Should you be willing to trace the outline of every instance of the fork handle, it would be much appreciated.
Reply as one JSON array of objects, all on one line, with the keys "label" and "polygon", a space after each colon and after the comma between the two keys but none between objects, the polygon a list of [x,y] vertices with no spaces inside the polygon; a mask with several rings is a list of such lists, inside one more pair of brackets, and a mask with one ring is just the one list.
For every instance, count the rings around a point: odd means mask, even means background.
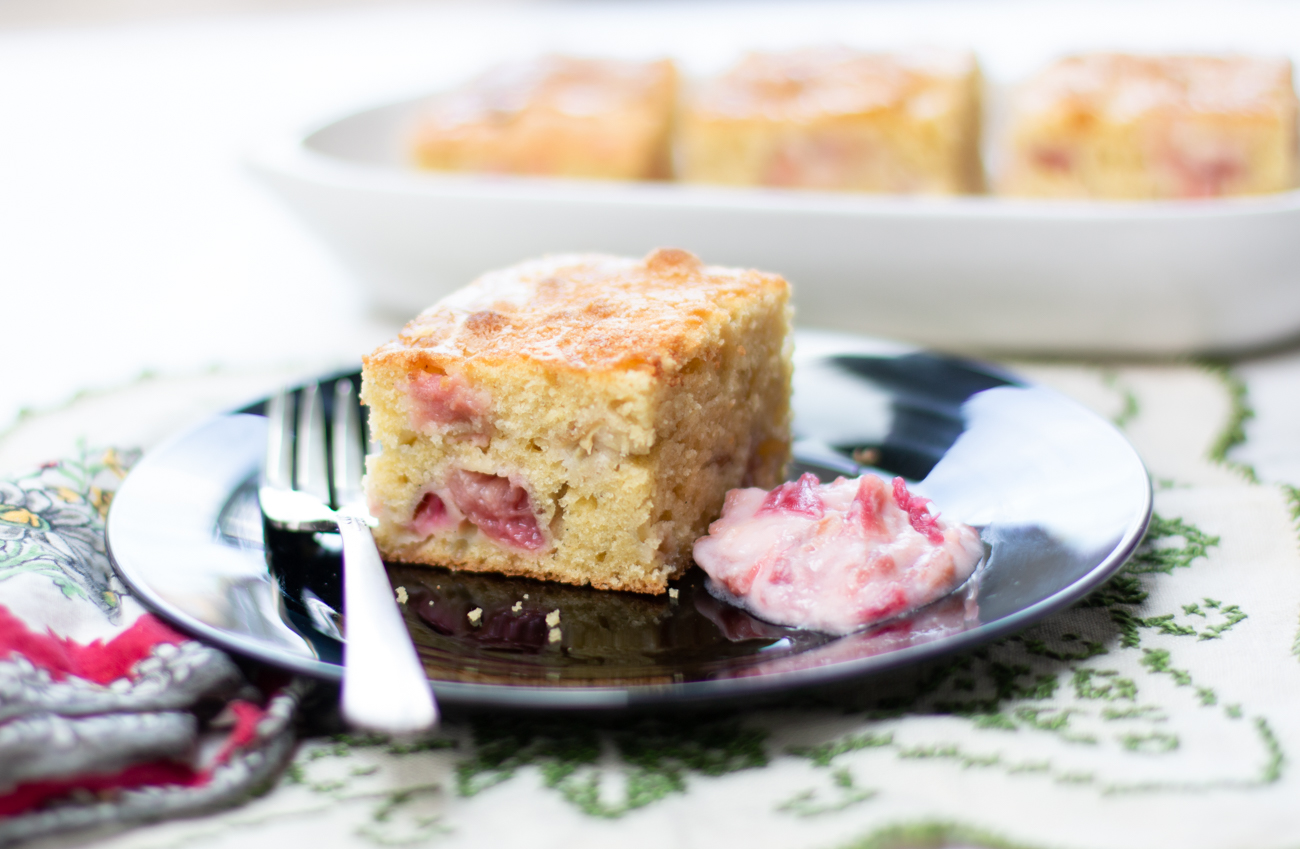
[{"label": "fork handle", "polygon": [[431,728],[438,721],[438,712],[430,686],[395,601],[394,594],[368,525],[357,517],[341,515],[337,518],[343,546],[344,614],[345,618],[344,669],[341,704],[343,718],[352,727],[394,735],[412,734]]}]

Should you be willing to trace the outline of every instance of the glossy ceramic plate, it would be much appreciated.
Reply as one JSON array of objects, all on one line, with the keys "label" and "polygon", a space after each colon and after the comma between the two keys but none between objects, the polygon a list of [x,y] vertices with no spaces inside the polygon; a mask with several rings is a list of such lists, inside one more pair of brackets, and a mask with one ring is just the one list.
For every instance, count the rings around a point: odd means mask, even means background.
[{"label": "glossy ceramic plate", "polygon": [[[729,700],[842,682],[964,649],[1017,630],[1078,600],[1119,569],[1141,540],[1152,509],[1149,480],[1137,454],[1111,424],[1061,395],[985,365],[855,337],[802,333],[797,342],[795,385],[796,459],[791,475],[810,470],[825,478],[869,471],[906,477],[950,519],[978,526],[988,554],[972,580],[938,603],[874,628],[840,638],[770,625],[712,597],[698,568],[677,582],[678,598],[607,592],[506,577],[404,566],[390,567],[391,581],[406,590],[405,618],[439,699],[447,703],[505,706],[614,708]],[[149,454],[126,479],[107,518],[110,555],[121,577],[148,606],[180,627],[236,652],[309,675],[337,679],[345,624],[340,597],[337,536],[264,531],[255,491],[267,423],[257,406],[215,418]],[[550,644],[546,615],[560,609],[563,640]],[[467,613],[481,608],[481,623],[472,627]]]}]

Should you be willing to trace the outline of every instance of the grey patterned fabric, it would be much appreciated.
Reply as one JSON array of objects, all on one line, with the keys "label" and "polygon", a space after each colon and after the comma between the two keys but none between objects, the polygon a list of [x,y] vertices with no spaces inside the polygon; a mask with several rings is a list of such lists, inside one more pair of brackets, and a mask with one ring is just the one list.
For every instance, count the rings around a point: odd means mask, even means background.
[{"label": "grey patterned fabric", "polygon": [[149,787],[125,791],[105,802],[91,796],[77,803],[60,806],[0,821],[0,846],[11,846],[28,840],[61,832],[99,827],[123,827],[177,817],[195,816],[239,804],[263,790],[284,768],[292,754],[296,740],[292,721],[307,684],[297,680],[270,699],[264,719],[258,726],[256,739],[237,757],[215,770],[208,783],[200,787]]},{"label": "grey patterned fabric", "polygon": [[205,698],[231,698],[247,685],[235,664],[221,651],[196,642],[186,642],[178,646],[164,644],[136,667],[134,679],[120,679],[107,687],[74,676],[56,682],[49,673],[20,656],[0,663],[0,723],[35,713],[53,712],[63,716],[78,716],[108,712],[156,711],[183,708]]},{"label": "grey patterned fabric", "polygon": [[264,788],[286,764],[295,743],[294,717],[307,684],[295,681],[268,695],[252,685],[231,658],[219,650],[188,639],[150,618],[113,575],[104,544],[104,522],[112,496],[135,456],[113,450],[91,451],[0,484],[0,847],[74,828],[116,828],[169,817],[193,815],[238,803]]}]

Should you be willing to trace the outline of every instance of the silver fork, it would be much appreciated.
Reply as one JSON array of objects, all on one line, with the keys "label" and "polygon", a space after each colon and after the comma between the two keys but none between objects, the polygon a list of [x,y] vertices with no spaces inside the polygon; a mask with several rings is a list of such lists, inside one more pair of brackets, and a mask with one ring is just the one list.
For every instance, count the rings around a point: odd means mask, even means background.
[{"label": "silver fork", "polygon": [[[268,439],[265,465],[259,492],[262,510],[272,526],[293,531],[339,531],[342,539],[345,635],[341,714],[352,727],[403,736],[428,729],[439,721],[436,702],[398,608],[371,531],[361,483],[364,440],[358,403],[351,380],[344,378],[333,385],[332,458],[327,453],[324,409],[319,386],[311,384],[301,390],[295,423],[290,395],[284,391],[268,402]],[[333,470],[333,499],[330,484],[330,465]]]}]

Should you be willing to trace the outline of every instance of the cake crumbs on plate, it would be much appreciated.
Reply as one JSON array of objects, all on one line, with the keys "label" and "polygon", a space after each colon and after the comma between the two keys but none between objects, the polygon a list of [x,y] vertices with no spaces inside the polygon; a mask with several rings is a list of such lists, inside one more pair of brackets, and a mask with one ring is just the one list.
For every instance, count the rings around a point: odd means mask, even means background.
[{"label": "cake crumbs on plate", "polygon": [[482,608],[474,608],[468,612],[467,616],[470,623],[475,626],[479,625],[482,617]]},{"label": "cake crumbs on plate", "polygon": [[511,612],[517,613],[521,612],[522,608],[522,601],[517,601],[511,608]]},{"label": "cake crumbs on plate", "polygon": [[551,628],[554,629],[559,625],[560,619],[560,610],[556,609],[546,615],[545,620],[546,624]]},{"label": "cake crumbs on plate", "polygon": [[396,589],[396,600],[398,604],[405,605],[409,599],[408,593],[404,586],[398,586]]},{"label": "cake crumbs on plate", "polygon": [[676,588],[669,588],[668,591],[669,598],[676,601],[679,597],[679,590]]},{"label": "cake crumbs on plate", "polygon": [[560,627],[552,627],[548,634],[548,641],[551,643],[556,643],[560,642],[562,635]]}]

